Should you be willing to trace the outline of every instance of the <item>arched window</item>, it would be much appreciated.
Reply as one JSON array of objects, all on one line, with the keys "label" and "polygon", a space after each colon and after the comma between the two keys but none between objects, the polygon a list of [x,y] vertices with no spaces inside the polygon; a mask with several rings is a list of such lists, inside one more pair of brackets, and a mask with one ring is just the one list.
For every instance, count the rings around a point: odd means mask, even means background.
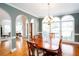
[{"label": "arched window", "polygon": [[46,33],[53,33],[54,35],[54,40],[56,38],[57,39],[58,38],[59,40],[62,35],[62,39],[65,40],[74,41],[74,17],[71,15],[65,15],[67,16],[63,16],[61,20],[60,19],[59,17],[53,17],[53,18],[50,23],[52,24],[49,25],[48,21],[50,20],[48,19],[47,18],[47,17],[43,19],[42,24],[42,32],[44,33],[48,32]]},{"label": "arched window", "polygon": [[48,25],[48,21],[50,21],[49,17],[47,16],[43,19],[42,24],[42,32],[48,32],[49,34],[50,30],[50,26]]},{"label": "arched window", "polygon": [[58,17],[54,17],[52,21],[51,22],[51,33],[55,33],[54,34],[55,37],[53,38],[57,38],[60,39],[60,18]]},{"label": "arched window", "polygon": [[74,17],[71,15],[65,15],[67,16],[63,16],[61,20],[62,24],[62,39],[65,40],[74,41]]},{"label": "arched window", "polygon": [[[54,37],[52,38],[55,39],[60,39],[60,18],[56,17],[52,17],[51,21],[48,17],[47,17],[43,19],[42,24],[42,33],[46,35],[45,36],[47,35],[48,37],[50,33],[52,33]],[[50,20],[50,25],[49,23]],[[51,40],[46,40],[49,41]]]}]

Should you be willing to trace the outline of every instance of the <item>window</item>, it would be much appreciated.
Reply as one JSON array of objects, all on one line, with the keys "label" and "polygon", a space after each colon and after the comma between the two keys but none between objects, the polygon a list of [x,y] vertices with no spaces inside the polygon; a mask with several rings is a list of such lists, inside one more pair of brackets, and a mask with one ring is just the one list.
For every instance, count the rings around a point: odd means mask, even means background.
[{"label": "window", "polygon": [[[60,19],[57,17],[53,17],[55,18],[52,18],[50,22],[52,24],[49,25],[48,21],[50,20],[46,18],[44,18],[44,20],[42,22],[42,33],[44,34],[43,37],[44,38],[46,39],[42,39],[45,41],[47,38],[44,37],[50,37],[49,36],[50,35],[48,34],[53,33],[54,37],[51,39],[60,39]],[[51,40],[48,39],[47,41],[49,42]],[[48,35],[48,36],[47,36],[47,35]]]},{"label": "window", "polygon": [[50,19],[45,19],[47,18],[43,19],[42,24],[42,32],[45,33],[45,32],[50,33],[54,33],[54,37],[55,35],[54,39],[60,39],[60,33],[62,33],[62,38],[63,40],[74,41],[74,17],[71,15],[65,15],[67,16],[63,16],[61,20],[59,17],[54,17],[52,21],[51,19],[51,23],[52,24],[48,25],[48,20]]},{"label": "window", "polygon": [[2,21],[2,25],[3,35],[9,35],[9,34],[11,31],[11,20],[9,20],[3,19]]},{"label": "window", "polygon": [[22,33],[22,23],[18,22],[16,25],[16,33]]},{"label": "window", "polygon": [[69,15],[65,16],[63,16],[61,20],[62,22],[62,39],[65,40],[74,41],[74,20],[73,16]]},{"label": "window", "polygon": [[51,33],[54,33],[55,37],[55,38],[60,39],[60,18],[56,17],[55,16],[51,23]]}]

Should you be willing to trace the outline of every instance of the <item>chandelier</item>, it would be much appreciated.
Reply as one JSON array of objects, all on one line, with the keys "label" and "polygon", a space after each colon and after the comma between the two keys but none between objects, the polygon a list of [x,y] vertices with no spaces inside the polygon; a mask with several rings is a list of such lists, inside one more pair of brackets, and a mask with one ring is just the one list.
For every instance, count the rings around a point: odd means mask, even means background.
[{"label": "chandelier", "polygon": [[50,16],[49,11],[50,13],[50,9],[49,6],[50,8],[50,3],[46,4],[48,5],[48,16],[44,17],[44,19],[46,19],[48,23],[48,25],[51,25],[51,21],[53,20],[53,16]]}]

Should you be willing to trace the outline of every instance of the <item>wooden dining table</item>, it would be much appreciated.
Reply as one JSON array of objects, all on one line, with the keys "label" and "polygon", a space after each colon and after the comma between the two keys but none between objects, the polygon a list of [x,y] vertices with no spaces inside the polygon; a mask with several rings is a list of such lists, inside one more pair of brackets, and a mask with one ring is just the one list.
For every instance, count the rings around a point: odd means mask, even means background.
[{"label": "wooden dining table", "polygon": [[55,50],[59,49],[58,48],[57,46],[57,48],[53,48],[53,45],[52,44],[47,42],[43,42],[43,40],[41,36],[39,37],[37,38],[39,39],[27,41],[31,43],[32,43],[33,46],[39,50],[39,49],[44,51],[48,53],[49,55],[49,53],[53,55],[56,54],[52,51]]}]

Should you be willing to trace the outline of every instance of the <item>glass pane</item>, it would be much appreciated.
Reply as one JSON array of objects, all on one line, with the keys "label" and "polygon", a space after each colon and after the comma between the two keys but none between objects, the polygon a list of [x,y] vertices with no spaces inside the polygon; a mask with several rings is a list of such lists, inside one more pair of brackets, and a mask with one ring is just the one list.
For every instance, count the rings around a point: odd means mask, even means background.
[{"label": "glass pane", "polygon": [[50,28],[48,24],[46,23],[45,22],[42,26],[43,31],[48,32],[50,31]]},{"label": "glass pane", "polygon": [[17,24],[16,27],[16,32],[18,33],[22,33],[22,24]]},{"label": "glass pane", "polygon": [[[55,41],[56,42],[57,41],[58,42],[59,39],[60,39],[60,19],[56,17],[51,22],[51,24],[49,26],[47,22],[44,22],[42,23],[43,25],[42,25],[42,31],[43,31],[43,34],[44,36],[43,37],[45,38],[43,39],[44,41],[48,41],[50,43],[50,38],[49,38],[49,35],[51,33],[51,34],[54,34],[52,35],[52,43],[55,43],[53,41]],[[49,33],[46,35],[45,33]],[[44,20],[45,20],[45,19]],[[53,39],[54,39],[54,40]],[[55,40],[56,40],[56,41]]]},{"label": "glass pane", "polygon": [[68,21],[72,20],[73,22],[74,18],[72,15],[66,15],[68,16],[63,16],[62,21]]},{"label": "glass pane", "polygon": [[58,17],[54,17],[52,21],[50,22],[59,22],[60,20],[60,18]]},{"label": "glass pane", "polygon": [[63,40],[68,40],[73,41],[73,31],[74,33],[73,28],[73,21],[68,21],[70,22],[62,22],[62,36]]},{"label": "glass pane", "polygon": [[57,38],[60,39],[60,22],[53,22],[51,25],[51,33],[54,33],[55,34],[55,38],[53,39]]}]

